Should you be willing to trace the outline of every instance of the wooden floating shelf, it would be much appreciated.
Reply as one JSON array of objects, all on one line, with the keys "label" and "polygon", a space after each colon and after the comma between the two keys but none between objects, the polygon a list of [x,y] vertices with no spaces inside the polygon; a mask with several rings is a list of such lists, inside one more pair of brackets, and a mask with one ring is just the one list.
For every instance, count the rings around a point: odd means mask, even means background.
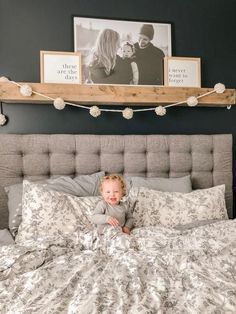
[{"label": "wooden floating shelf", "polygon": [[[80,104],[99,104],[122,105],[132,104],[132,106],[141,105],[150,106],[154,104],[170,104],[185,101],[191,96],[199,96],[208,92],[213,91],[213,88],[198,88],[176,87],[154,86],[113,85],[98,85],[94,84],[90,85],[70,84],[38,83],[27,83],[21,82],[18,84],[26,84],[30,85],[33,91],[52,98],[62,97],[65,101]],[[49,100],[37,94],[33,94],[29,97],[22,96],[18,86],[10,82],[0,82],[0,101],[8,103],[35,103],[48,104],[53,102]],[[221,94],[214,93],[205,96],[199,99],[199,106],[224,106],[235,105],[235,89],[227,89]],[[182,104],[181,106],[186,106],[186,104]]]}]

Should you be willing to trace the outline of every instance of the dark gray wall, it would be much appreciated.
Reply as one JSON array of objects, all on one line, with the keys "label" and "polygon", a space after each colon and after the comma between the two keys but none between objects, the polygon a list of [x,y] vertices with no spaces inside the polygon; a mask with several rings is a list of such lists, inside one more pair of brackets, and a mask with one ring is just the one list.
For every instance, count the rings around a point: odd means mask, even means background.
[{"label": "dark gray wall", "polygon": [[[6,76],[16,81],[40,82],[39,50],[73,51],[73,29],[72,16],[77,15],[97,17],[164,22],[170,22],[172,26],[172,37],[173,55],[180,56],[201,57],[202,65],[202,87],[213,87],[215,83],[222,82],[229,88],[236,88],[236,42],[235,37],[236,21],[235,17],[236,7],[236,0],[200,0],[196,1],[182,0],[151,0],[145,1],[137,0],[133,1],[121,0],[117,1],[107,0],[84,0],[0,0],[0,76]],[[85,109],[67,108],[61,112],[54,109],[52,105],[24,105],[16,104],[3,105],[5,114],[9,116],[9,121],[7,125],[0,128],[0,132],[9,133],[15,132],[20,133],[34,132],[39,133],[100,133],[104,134],[115,133],[188,133],[235,133],[236,109],[212,108],[170,108],[166,117],[158,118],[153,112],[143,113],[137,113],[131,121],[126,121],[118,114],[104,114],[98,119],[92,118]]]},{"label": "dark gray wall", "polygon": [[[146,1],[140,0],[131,1],[123,0],[83,0],[0,0],[0,76],[6,76],[16,81],[39,82],[39,50],[73,51],[73,26],[72,19],[73,15],[147,21],[168,22],[172,23],[172,37],[173,55],[180,56],[201,57],[202,65],[202,87],[213,87],[215,83],[222,82],[229,88],[236,88],[236,42],[235,38],[236,20],[236,0],[200,0],[196,1],[182,0],[150,0]],[[10,118],[8,124],[0,129],[1,133],[85,133],[108,134],[148,134],[153,133],[157,134],[230,133],[236,136],[236,107],[229,110],[225,108],[170,108],[166,116],[159,118],[152,112],[137,113],[131,121],[124,120],[119,114],[105,113],[98,119],[94,119],[84,109],[67,108],[61,112],[54,109],[52,105],[3,104],[4,113]]]}]

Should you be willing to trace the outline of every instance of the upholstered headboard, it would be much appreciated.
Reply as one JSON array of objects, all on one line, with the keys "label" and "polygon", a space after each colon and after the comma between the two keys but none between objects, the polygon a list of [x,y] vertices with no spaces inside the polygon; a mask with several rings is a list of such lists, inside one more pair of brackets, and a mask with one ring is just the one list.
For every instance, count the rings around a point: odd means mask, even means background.
[{"label": "upholstered headboard", "polygon": [[68,175],[73,176],[81,174],[88,174],[102,170],[109,173],[114,172],[134,176],[161,177],[180,177],[191,173],[192,183],[194,189],[210,187],[221,184],[226,184],[226,197],[227,207],[230,217],[232,217],[232,135],[221,135],[113,135],[26,135],[0,134],[0,228],[7,227],[8,214],[7,209],[7,197],[3,187],[21,182],[25,178],[33,180],[38,180],[60,175]]}]

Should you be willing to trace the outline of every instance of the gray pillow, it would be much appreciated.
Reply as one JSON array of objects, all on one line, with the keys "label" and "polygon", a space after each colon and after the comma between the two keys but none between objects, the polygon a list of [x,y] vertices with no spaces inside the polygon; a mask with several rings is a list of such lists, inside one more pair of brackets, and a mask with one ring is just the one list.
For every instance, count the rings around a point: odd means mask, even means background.
[{"label": "gray pillow", "polygon": [[14,240],[12,236],[8,230],[7,229],[4,229],[0,230],[0,246],[14,244]]},{"label": "gray pillow", "polygon": [[90,175],[81,175],[76,177],[72,179],[71,177],[65,176],[60,177],[55,179],[51,179],[49,183],[47,184],[46,189],[62,192],[80,197],[91,196],[95,196],[100,195],[99,189],[101,180],[104,175],[105,177],[105,172],[100,172]]},{"label": "gray pillow", "polygon": [[8,226],[13,236],[15,236],[17,232],[19,226],[21,222],[22,212],[22,201],[23,189],[23,185],[24,184],[21,183],[13,185],[4,188],[8,197],[8,209],[9,213]]},{"label": "gray pillow", "polygon": [[[78,176],[73,179],[70,177],[65,176],[59,177],[55,179],[50,179],[43,181],[39,182],[44,185],[45,189],[54,190],[62,192],[80,197],[85,196],[96,196],[100,194],[99,191],[100,182],[102,178],[106,173],[102,171],[89,175],[84,175]],[[8,196],[9,225],[9,229],[13,236],[15,237],[22,219],[22,202],[23,186],[23,182],[18,184],[12,185],[5,188],[5,190]]]},{"label": "gray pillow", "polygon": [[126,179],[128,182],[127,186],[134,187],[143,187],[155,190],[157,190],[165,192],[173,192],[188,193],[192,191],[192,186],[191,179],[190,175],[187,175],[187,176],[175,178],[161,178],[153,177],[155,178],[134,177],[127,177]]}]

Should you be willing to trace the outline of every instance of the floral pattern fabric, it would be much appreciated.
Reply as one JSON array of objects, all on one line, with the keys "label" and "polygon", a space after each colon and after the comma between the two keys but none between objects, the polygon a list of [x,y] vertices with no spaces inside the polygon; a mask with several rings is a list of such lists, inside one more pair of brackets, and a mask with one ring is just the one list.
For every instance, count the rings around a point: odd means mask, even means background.
[{"label": "floral pattern fabric", "polygon": [[89,218],[93,209],[101,197],[79,197],[51,190],[47,190],[42,184],[29,182],[26,179],[23,184],[22,216],[22,221],[16,239],[16,243],[23,243],[28,240],[32,239],[36,240],[40,238],[43,238],[62,235],[66,235],[74,232],[77,230],[82,231],[91,230],[93,227]]},{"label": "floral pattern fabric", "polygon": [[134,212],[133,214],[135,221],[135,227],[144,227],[162,225],[169,227],[173,227],[206,220],[219,219],[227,219],[228,217],[225,202],[225,185],[221,185],[206,189],[196,190],[190,193],[166,192],[151,190],[143,187],[138,190],[135,187],[131,194],[131,200],[135,194],[137,198],[134,208]]},{"label": "floral pattern fabric", "polygon": [[[128,200],[133,208],[137,226],[132,231],[130,236],[122,232],[121,228],[107,225],[103,235],[99,235],[91,223],[89,218],[100,197],[78,197],[54,191],[45,190],[41,184],[32,183],[25,181],[23,192],[23,218],[17,237],[17,244],[0,247],[0,314],[98,314],[102,313],[123,314],[151,314],[210,313],[215,314],[236,313],[236,220],[219,220],[215,222],[211,219],[227,219],[224,201],[224,186],[187,194],[158,192],[142,188],[135,188],[129,193]],[[194,227],[194,222],[211,218],[210,223]],[[191,228],[175,229],[169,227],[190,223]],[[171,203],[173,207],[173,213],[168,213]],[[182,218],[179,211],[181,207],[184,213]],[[181,200],[174,206],[177,197]],[[168,218],[171,223],[165,224]],[[189,196],[186,200],[183,196]]]},{"label": "floral pattern fabric", "polygon": [[132,231],[130,236],[122,233],[119,229],[107,228],[104,235],[99,237],[94,230],[88,232],[76,231],[66,235],[53,236],[36,240],[32,239],[25,240],[24,245],[20,244],[0,247],[0,314],[49,314],[98,314],[102,313],[123,314],[145,314],[149,313],[166,314],[192,313],[197,314],[215,314],[236,313],[236,220],[226,220],[182,231],[168,228],[163,226],[136,228]]}]

